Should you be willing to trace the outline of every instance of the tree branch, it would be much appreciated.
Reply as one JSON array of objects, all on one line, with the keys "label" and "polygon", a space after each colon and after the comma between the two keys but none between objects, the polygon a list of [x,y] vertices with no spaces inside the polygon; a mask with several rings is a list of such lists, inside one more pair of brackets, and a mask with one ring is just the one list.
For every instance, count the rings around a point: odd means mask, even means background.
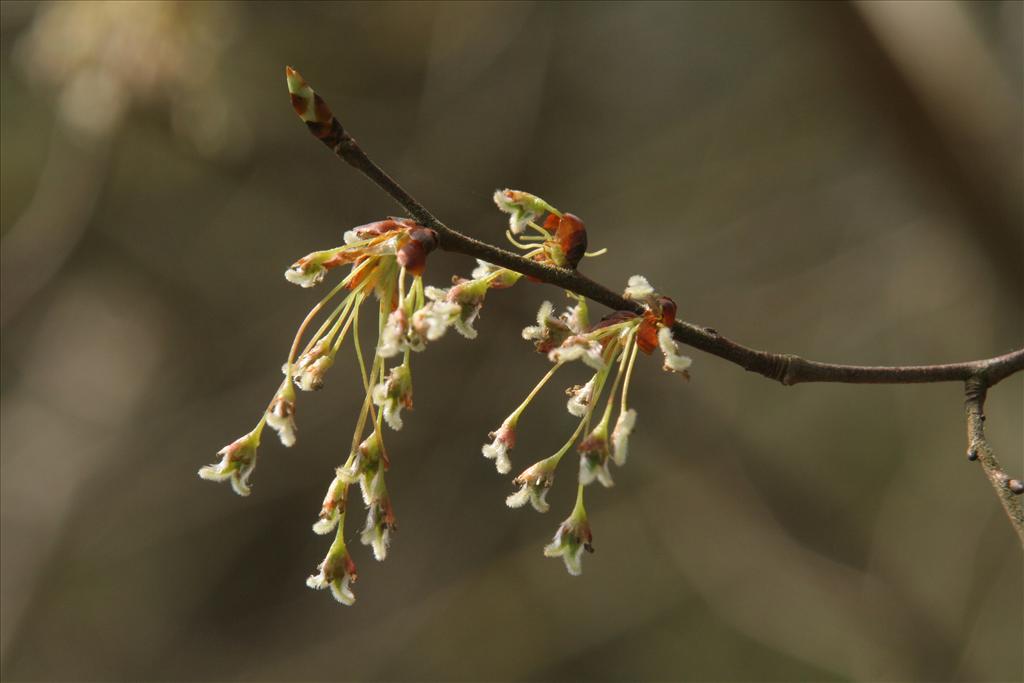
[{"label": "tree branch", "polygon": [[[974,377],[983,377],[989,388],[1008,376],[1024,369],[1024,348],[993,358],[950,364],[914,366],[865,366],[822,363],[790,354],[776,353],[750,348],[722,336],[714,329],[678,320],[672,329],[678,341],[731,362],[747,370],[788,385],[811,382],[894,384],[964,381]],[[342,159],[360,171],[391,197],[416,221],[437,231],[441,249],[474,257],[533,277],[583,296],[616,310],[626,310],[642,313],[643,307],[576,271],[542,264],[509,251],[475,239],[447,226],[424,207],[371,159],[347,131],[338,123],[331,138],[320,138]]]},{"label": "tree branch", "polygon": [[979,461],[984,471],[1022,543],[1024,545],[1024,509],[1022,505],[1020,495],[1024,490],[1024,484],[1019,480],[1010,478],[1002,468],[986,438],[984,431],[985,416],[984,407],[988,386],[982,377],[972,377],[965,382],[968,453],[968,459]]},{"label": "tree branch", "polygon": [[[798,356],[752,349],[720,335],[716,330],[678,320],[673,326],[674,336],[678,341],[711,354],[786,385],[808,382],[895,384],[961,381],[965,383],[969,459],[979,460],[1014,528],[1024,546],[1024,513],[1018,494],[1024,493],[1024,485],[1003,471],[985,437],[983,407],[988,388],[1024,368],[1024,348],[993,358],[950,364],[914,366],[861,366],[824,363],[805,359]],[[391,197],[417,222],[436,231],[441,249],[471,256],[518,272],[578,294],[613,309],[644,313],[643,307],[576,271],[543,264],[475,239],[449,227],[433,215],[372,160],[332,114],[327,106],[290,67],[287,71],[293,104],[312,134],[343,160],[360,171]]]}]

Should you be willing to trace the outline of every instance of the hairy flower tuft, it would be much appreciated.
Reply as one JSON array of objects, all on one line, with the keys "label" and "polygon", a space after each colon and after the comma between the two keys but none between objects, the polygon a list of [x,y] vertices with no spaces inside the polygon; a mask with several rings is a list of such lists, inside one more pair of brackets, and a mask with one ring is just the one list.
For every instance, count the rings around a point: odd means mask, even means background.
[{"label": "hairy flower tuft", "polygon": [[521,473],[514,479],[514,483],[520,487],[519,491],[506,498],[506,504],[511,508],[523,507],[528,501],[537,512],[546,513],[549,508],[546,498],[548,492],[554,481],[555,472],[558,462],[558,458],[547,458],[532,465]]},{"label": "hairy flower tuft", "polygon": [[494,460],[497,471],[502,474],[507,474],[512,467],[507,453],[514,448],[516,436],[516,420],[507,419],[499,429],[489,434],[492,441],[482,447],[482,453],[485,458]]},{"label": "hairy flower tuft", "polygon": [[658,344],[665,357],[664,366],[663,366],[666,371],[681,373],[685,373],[692,363],[692,359],[679,353],[678,346],[673,337],[671,328],[667,327],[661,327],[658,332]]},{"label": "hairy flower tuft", "polygon": [[413,404],[412,393],[412,381],[411,374],[407,365],[403,364],[392,368],[385,381],[376,385],[373,389],[372,398],[373,402],[382,409],[385,421],[394,430],[401,430],[403,425],[401,414],[403,408],[411,409]]},{"label": "hairy flower tuft", "polygon": [[623,466],[626,461],[628,453],[628,440],[635,426],[637,416],[637,412],[632,408],[620,413],[612,433],[612,452],[614,461],[617,466]]},{"label": "hairy flower tuft", "polygon": [[560,213],[541,198],[523,191],[505,189],[496,191],[493,196],[495,203],[500,211],[510,214],[509,223],[510,230],[514,234],[521,234],[530,222],[534,222],[547,212],[555,214]]}]

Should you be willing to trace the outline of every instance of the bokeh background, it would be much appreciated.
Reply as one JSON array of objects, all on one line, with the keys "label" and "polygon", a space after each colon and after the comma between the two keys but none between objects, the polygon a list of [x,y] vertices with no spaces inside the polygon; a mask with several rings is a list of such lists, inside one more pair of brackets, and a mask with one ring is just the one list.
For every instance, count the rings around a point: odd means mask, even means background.
[{"label": "bokeh background", "polygon": [[[497,186],[532,190],[587,220],[592,247],[608,247],[611,255],[584,262],[584,272],[614,287],[639,271],[679,302],[682,316],[748,344],[828,361],[875,364],[948,362],[992,356],[1020,346],[1024,337],[1024,209],[1022,205],[1022,6],[1020,2],[583,4],[523,3],[5,3],[0,4],[2,123],[2,672],[4,680],[466,680],[1021,680],[1022,552],[980,469],[966,461],[960,385],[888,387],[808,385],[786,388],[697,351],[689,384],[643,361],[632,392],[640,417],[629,466],[616,472],[617,487],[587,496],[597,551],[577,579],[540,552],[573,501],[567,473],[555,487],[548,516],[504,507],[511,487],[478,452],[481,444],[546,368],[518,333],[553,289],[527,283],[489,298],[475,343],[451,334],[415,358],[416,410],[388,441],[393,463],[389,481],[401,527],[385,564],[356,543],[358,602],[350,610],[303,586],[329,541],[309,531],[334,467],[343,460],[360,397],[354,360],[344,355],[321,394],[300,396],[300,440],[290,451],[265,437],[250,499],[195,477],[221,446],[251,428],[275,387],[292,331],[319,294],[288,285],[281,273],[300,254],[339,243],[343,229],[396,212],[391,201],[311,139],[288,106],[283,65],[298,67],[369,151],[442,219],[473,235],[500,243],[504,221],[489,199]],[[551,387],[522,423],[514,463],[523,466],[553,451],[572,429],[560,386]],[[990,437],[1009,470],[1024,474],[1022,377],[995,388],[988,405]],[[434,285],[472,268],[466,258],[437,253],[427,273]]]}]

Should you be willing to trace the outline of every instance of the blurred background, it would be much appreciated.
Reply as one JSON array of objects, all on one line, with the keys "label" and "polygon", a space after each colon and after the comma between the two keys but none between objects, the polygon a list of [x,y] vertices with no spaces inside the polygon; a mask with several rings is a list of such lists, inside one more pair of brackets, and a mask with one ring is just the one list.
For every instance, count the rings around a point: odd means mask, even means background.
[{"label": "blurred background", "polygon": [[[1021,680],[1022,552],[979,466],[966,462],[961,386],[781,386],[697,351],[688,384],[643,359],[631,394],[640,415],[628,466],[615,473],[617,487],[587,496],[597,550],[578,579],[540,553],[573,502],[564,472],[547,515],[505,508],[511,484],[480,456],[479,447],[547,367],[518,333],[555,289],[527,283],[489,297],[474,343],[452,334],[415,358],[416,408],[390,442],[389,483],[401,527],[384,564],[353,543],[360,576],[352,609],[303,586],[329,543],[309,530],[336,465],[343,461],[361,396],[353,358],[344,353],[321,394],[300,396],[299,443],[288,451],[266,436],[251,498],[197,479],[196,470],[254,423],[275,389],[294,329],[320,294],[287,284],[284,268],[308,251],[339,244],[344,229],[397,212],[391,201],[309,136],[288,105],[283,68],[298,67],[372,155],[443,221],[499,244],[506,221],[490,201],[498,186],[531,190],[587,220],[591,247],[611,250],[582,269],[615,289],[638,271],[679,302],[681,316],[750,345],[835,362],[886,364],[949,362],[993,356],[1021,346],[1024,335],[1024,209],[1022,199],[1022,3],[522,3],[4,3],[0,5],[2,124],[2,675],[12,680]],[[553,453],[573,428],[560,385],[586,377],[580,368],[551,386],[521,424],[514,467]],[[993,389],[988,406],[990,438],[1009,471],[1024,475],[1022,376]],[[439,286],[474,265],[463,257],[436,254],[426,278]]]}]

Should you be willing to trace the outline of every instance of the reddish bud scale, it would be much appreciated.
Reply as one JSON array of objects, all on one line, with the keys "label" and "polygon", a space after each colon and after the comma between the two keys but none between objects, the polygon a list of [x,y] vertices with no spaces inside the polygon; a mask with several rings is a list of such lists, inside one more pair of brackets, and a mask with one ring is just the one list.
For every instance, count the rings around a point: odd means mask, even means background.
[{"label": "reddish bud scale", "polygon": [[661,310],[661,314],[660,318],[662,325],[670,327],[674,324],[677,312],[677,306],[673,299],[666,296],[660,296],[657,300]]},{"label": "reddish bud scale", "polygon": [[545,228],[555,233],[555,238],[565,258],[565,264],[556,264],[575,269],[583,257],[587,247],[587,235],[584,222],[576,215],[569,213],[565,213],[560,217],[550,213],[545,222]]},{"label": "reddish bud scale", "polygon": [[437,233],[433,230],[419,226],[408,229],[408,239],[399,249],[397,253],[398,263],[414,275],[421,276],[425,268],[427,256],[437,247],[438,242]]},{"label": "reddish bud scale", "polygon": [[409,226],[409,222],[407,222],[402,219],[389,218],[387,219],[373,222],[352,228],[352,232],[361,239],[369,239],[387,234]]},{"label": "reddish bud scale", "polygon": [[636,338],[638,347],[646,354],[650,355],[659,346],[657,332],[658,334],[658,318],[648,311],[638,329]]}]

